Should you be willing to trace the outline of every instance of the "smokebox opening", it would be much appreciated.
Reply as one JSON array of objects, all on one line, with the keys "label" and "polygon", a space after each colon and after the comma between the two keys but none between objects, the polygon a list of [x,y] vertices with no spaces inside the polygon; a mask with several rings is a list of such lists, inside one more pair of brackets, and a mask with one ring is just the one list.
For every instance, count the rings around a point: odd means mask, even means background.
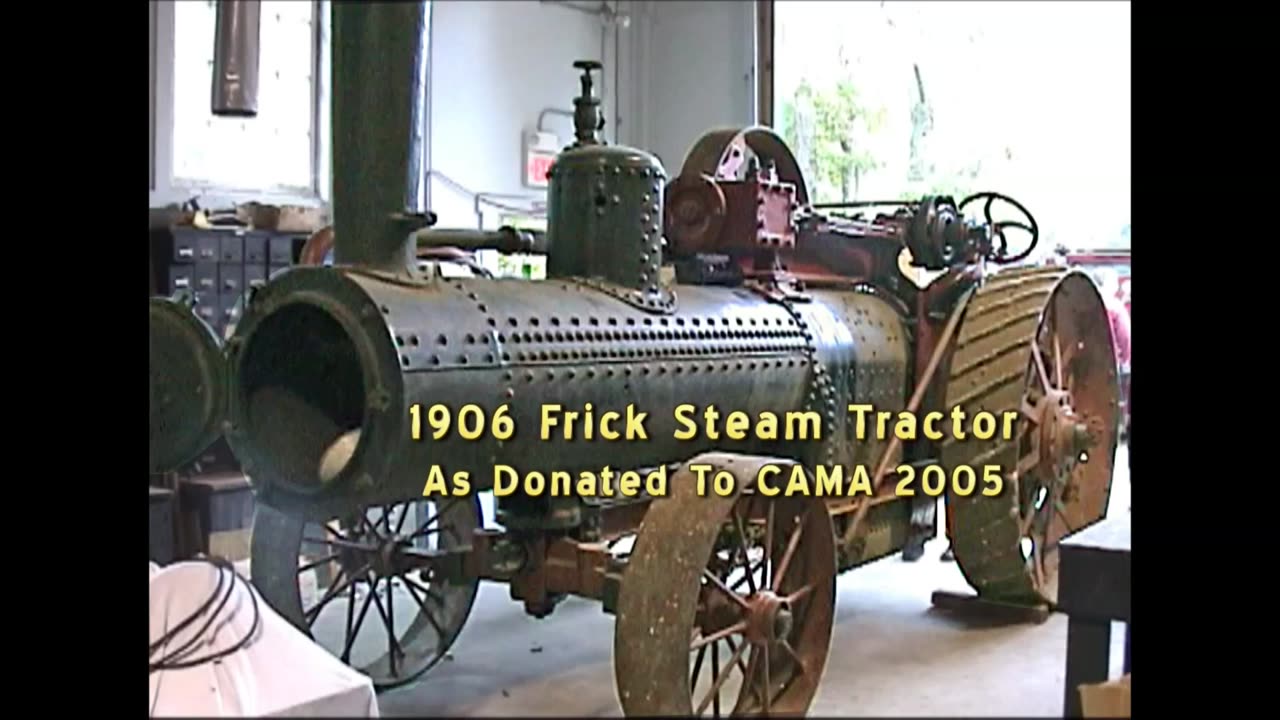
[{"label": "smokebox opening", "polygon": [[311,492],[336,478],[356,454],[359,430],[365,418],[366,401],[362,367],[357,348],[339,321],[323,309],[309,304],[299,303],[285,306],[263,319],[246,345],[241,374],[241,401],[246,411],[246,436],[258,459],[272,475],[272,480]]}]

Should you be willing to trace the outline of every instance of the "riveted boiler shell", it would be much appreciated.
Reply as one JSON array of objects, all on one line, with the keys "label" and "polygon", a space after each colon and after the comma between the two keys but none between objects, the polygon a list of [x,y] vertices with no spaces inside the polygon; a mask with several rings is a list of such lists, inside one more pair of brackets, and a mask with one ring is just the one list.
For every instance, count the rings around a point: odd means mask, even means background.
[{"label": "riveted boiler shell", "polygon": [[[522,472],[626,470],[681,460],[708,449],[767,450],[781,456],[802,451],[802,444],[719,440],[702,433],[701,411],[710,404],[726,413],[801,410],[808,407],[813,375],[806,332],[785,308],[744,289],[681,287],[677,313],[650,313],[577,280],[545,281],[458,279],[411,286],[340,268],[294,268],[259,292],[237,329],[238,342],[231,355],[231,445],[252,467],[255,484],[282,486],[284,496],[267,498],[270,503],[298,502],[320,514],[320,506],[340,512],[342,503],[385,502],[420,494],[430,468],[438,464],[447,475],[469,471],[473,489],[484,489],[492,480],[494,464],[508,464]],[[501,440],[487,431],[477,440],[462,439],[453,430],[443,439],[410,440],[410,407],[444,405],[456,416],[465,405],[476,404],[487,418],[505,404],[517,431]],[[583,440],[580,426],[573,439],[564,439],[562,422],[547,440],[539,436],[542,408],[550,403],[572,411],[591,405],[597,419],[606,411],[646,413],[647,440]],[[692,440],[675,439],[674,407],[687,403],[698,407],[699,434]],[[357,440],[336,468],[329,450],[343,438]]]}]

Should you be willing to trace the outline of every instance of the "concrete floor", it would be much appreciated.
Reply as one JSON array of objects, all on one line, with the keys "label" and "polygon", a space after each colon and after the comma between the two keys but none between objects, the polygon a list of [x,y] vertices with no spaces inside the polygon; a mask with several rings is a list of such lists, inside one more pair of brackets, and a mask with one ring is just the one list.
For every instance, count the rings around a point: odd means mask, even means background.
[{"label": "concrete floor", "polygon": [[[938,561],[946,540],[938,539],[929,544],[925,557],[913,564],[892,557],[842,576],[838,582],[836,623],[824,679],[810,714],[817,716],[1061,716],[1067,618],[1058,614],[1042,625],[992,626],[966,622],[931,608],[930,595],[935,589],[969,590],[955,564]],[[506,586],[482,584],[473,613],[448,658],[415,685],[380,695],[381,710],[385,716],[620,716],[611,667],[613,622],[594,602],[566,600],[549,619],[537,620],[525,616],[521,607],[508,598]],[[1125,513],[1130,509],[1127,450],[1121,446],[1109,513]],[[1113,675],[1118,675],[1123,650],[1123,625],[1113,627]]]}]

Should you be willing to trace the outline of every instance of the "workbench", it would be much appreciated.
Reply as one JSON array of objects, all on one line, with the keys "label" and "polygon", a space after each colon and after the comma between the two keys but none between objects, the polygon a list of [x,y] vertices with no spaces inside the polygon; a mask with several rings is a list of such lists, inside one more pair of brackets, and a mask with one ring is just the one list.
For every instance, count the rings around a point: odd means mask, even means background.
[{"label": "workbench", "polygon": [[1064,691],[1064,717],[1081,717],[1080,684],[1105,682],[1109,675],[1112,622],[1125,622],[1124,673],[1130,672],[1131,541],[1130,513],[1124,512],[1099,522],[1062,542],[1059,548],[1059,586],[1057,610],[1069,616]]}]

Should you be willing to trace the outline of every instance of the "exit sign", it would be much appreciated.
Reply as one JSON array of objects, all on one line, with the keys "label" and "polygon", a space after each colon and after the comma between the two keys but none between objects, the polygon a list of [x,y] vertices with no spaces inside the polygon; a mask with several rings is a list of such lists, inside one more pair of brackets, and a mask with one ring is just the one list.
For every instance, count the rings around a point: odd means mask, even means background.
[{"label": "exit sign", "polygon": [[552,133],[535,131],[524,133],[524,182],[526,186],[533,188],[545,188],[549,185],[547,174],[559,151],[560,147],[558,138]]},{"label": "exit sign", "polygon": [[531,187],[546,188],[549,184],[547,173],[556,158],[554,154],[529,153],[526,162],[526,184]]}]

